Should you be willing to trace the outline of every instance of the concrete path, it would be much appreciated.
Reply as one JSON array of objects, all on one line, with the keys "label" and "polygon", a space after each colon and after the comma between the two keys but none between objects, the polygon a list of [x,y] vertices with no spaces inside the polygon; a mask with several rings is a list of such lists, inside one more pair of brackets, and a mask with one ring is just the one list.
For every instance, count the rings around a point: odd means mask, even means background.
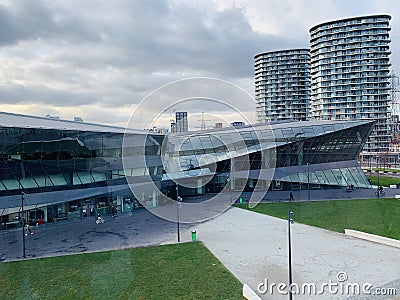
[{"label": "concrete path", "polygon": [[[323,284],[331,281],[340,285],[337,276],[343,281],[342,286],[346,288],[353,284],[372,284],[371,293],[377,287],[396,287],[398,296],[400,292],[400,249],[395,248],[357,239],[333,232],[305,225],[294,223],[292,227],[292,244],[293,282],[300,286],[305,283],[313,283],[320,291]],[[268,279],[268,285],[288,282],[288,254],[287,221],[236,208],[233,208],[212,220],[196,226],[197,236],[210,250],[242,283],[246,283],[256,291],[259,284]],[[342,293],[330,294],[327,286],[323,295],[294,295],[292,299],[392,299],[392,297],[374,297],[370,295],[357,295],[353,297],[352,293]],[[275,286],[273,294],[268,291],[264,294],[259,294],[265,299],[288,299],[288,295],[282,295],[277,291]],[[190,232],[184,232],[183,240],[190,241]],[[261,289],[265,288],[264,284]]]},{"label": "concrete path", "polygon": [[[96,224],[94,218],[84,220],[68,221],[62,221],[58,223],[41,225],[38,227],[32,226],[33,235],[26,236],[26,258],[32,258],[45,257],[90,252],[120,249],[143,246],[156,245],[168,240],[177,241],[177,226],[175,222],[170,222],[159,218],[142,208],[131,214],[122,215],[116,218],[106,217],[104,224]],[[22,259],[22,228],[0,231],[0,259],[3,261],[9,261]],[[190,225],[181,224],[180,226],[182,231],[190,231]]]}]

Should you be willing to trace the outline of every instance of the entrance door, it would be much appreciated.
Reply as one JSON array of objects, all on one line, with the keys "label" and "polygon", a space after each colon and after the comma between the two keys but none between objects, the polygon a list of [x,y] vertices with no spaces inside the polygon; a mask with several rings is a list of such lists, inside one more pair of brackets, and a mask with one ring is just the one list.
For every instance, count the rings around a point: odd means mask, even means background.
[{"label": "entrance door", "polygon": [[94,217],[95,215],[95,207],[94,203],[90,200],[88,201],[83,201],[82,204],[82,218],[87,218]]}]

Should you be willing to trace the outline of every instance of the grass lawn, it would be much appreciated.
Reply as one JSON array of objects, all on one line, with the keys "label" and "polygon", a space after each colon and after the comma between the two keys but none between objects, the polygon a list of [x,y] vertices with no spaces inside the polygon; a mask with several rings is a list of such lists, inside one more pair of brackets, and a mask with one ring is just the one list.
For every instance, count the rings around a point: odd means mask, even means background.
[{"label": "grass lawn", "polygon": [[6,263],[0,263],[0,299],[147,299],[242,299],[241,292],[242,285],[209,251],[201,242],[141,248],[48,258]]},{"label": "grass lawn", "polygon": [[[385,187],[389,187],[391,185],[400,183],[400,178],[393,177],[379,176],[379,185],[381,185]],[[378,185],[378,176],[374,176],[366,175],[367,179],[370,179],[372,185]]]},{"label": "grass lawn", "polygon": [[[399,173],[400,171],[400,169],[386,168],[372,168],[373,171],[386,171],[390,172]],[[370,170],[371,169],[365,167],[362,169],[366,170]]]},{"label": "grass lawn", "polygon": [[234,204],[238,207],[281,218],[287,219],[288,209],[294,211],[294,220],[299,223],[307,224],[313,226],[344,233],[344,229],[351,229],[383,236],[400,240],[400,200],[396,199],[382,199],[345,200],[323,201],[284,203],[260,203],[254,208],[250,210],[246,204]]}]

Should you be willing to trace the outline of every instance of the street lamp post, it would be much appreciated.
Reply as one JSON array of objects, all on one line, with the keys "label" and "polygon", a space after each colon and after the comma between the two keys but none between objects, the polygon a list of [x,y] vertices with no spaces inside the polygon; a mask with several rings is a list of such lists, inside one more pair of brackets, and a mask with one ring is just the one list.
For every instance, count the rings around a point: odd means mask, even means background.
[{"label": "street lamp post", "polygon": [[379,170],[379,166],[378,162],[380,162],[380,156],[376,156],[377,173],[378,188],[377,189],[377,197],[380,198],[380,183]]},{"label": "street lamp post", "polygon": [[24,203],[26,195],[25,192],[22,191],[21,194],[21,204],[22,222],[22,238],[23,254],[23,258],[26,258],[26,254],[25,237],[25,218],[24,207]]},{"label": "street lamp post", "polygon": [[370,175],[372,175],[372,165],[371,158],[373,157],[369,156],[369,163]]},{"label": "street lamp post", "polygon": [[181,204],[182,203],[180,203],[182,199],[179,195],[179,191],[178,184],[176,184],[176,192],[177,196],[176,198],[177,204],[176,208],[177,206],[177,239],[179,243],[180,241],[180,225],[179,212],[179,208]]},{"label": "street lamp post", "polygon": [[292,277],[292,266],[291,247],[291,224],[295,223],[294,222],[294,220],[292,218],[294,214],[293,212],[289,210],[288,213],[288,259],[289,277],[289,300],[292,300],[292,282],[293,284]]},{"label": "street lamp post", "polygon": [[310,201],[310,174],[309,163],[307,163],[307,182],[308,184],[307,189],[308,197],[308,201]]}]

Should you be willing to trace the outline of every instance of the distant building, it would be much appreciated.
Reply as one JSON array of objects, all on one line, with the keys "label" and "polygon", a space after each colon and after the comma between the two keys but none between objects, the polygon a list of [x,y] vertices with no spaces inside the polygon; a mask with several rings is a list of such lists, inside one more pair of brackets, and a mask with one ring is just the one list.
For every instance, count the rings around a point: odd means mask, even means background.
[{"label": "distant building", "polygon": [[220,122],[217,123],[216,122],[214,128],[222,128],[223,126],[224,125]]},{"label": "distant building", "polygon": [[310,56],[309,49],[290,49],[277,51],[262,53],[255,56],[255,93],[257,118],[258,122],[285,120],[290,119],[301,121],[307,120],[309,116],[310,102],[310,88],[311,84],[310,69]]},{"label": "distant building", "polygon": [[187,132],[188,130],[188,116],[187,112],[176,112],[175,117],[175,122],[172,122],[171,125],[171,132],[174,133]]},{"label": "distant building", "polygon": [[154,132],[162,134],[167,134],[169,132],[168,128],[160,128],[156,126],[154,126],[148,130],[151,132]]},{"label": "distant building", "polygon": [[56,120],[60,119],[60,117],[55,115],[53,116],[49,114],[48,114],[44,117],[47,118],[51,119]]},{"label": "distant building", "polygon": [[175,127],[176,123],[172,121],[171,120],[170,126],[171,124],[170,131],[171,133],[175,133],[176,131]]},{"label": "distant building", "polygon": [[241,121],[235,121],[237,122],[232,122],[231,125],[233,127],[241,127],[245,126],[245,123]]}]

